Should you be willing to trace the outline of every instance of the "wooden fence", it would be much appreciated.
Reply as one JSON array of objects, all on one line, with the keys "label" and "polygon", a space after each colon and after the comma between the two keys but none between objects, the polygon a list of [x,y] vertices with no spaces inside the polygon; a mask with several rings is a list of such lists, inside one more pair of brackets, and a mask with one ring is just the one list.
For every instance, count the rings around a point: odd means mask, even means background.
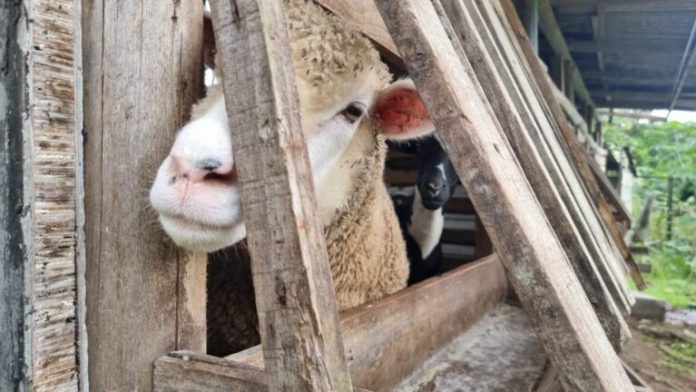
[{"label": "wooden fence", "polygon": [[[222,359],[205,355],[205,256],[183,252],[165,239],[146,200],[149,181],[201,92],[202,10],[198,2],[146,2],[31,0],[28,6],[0,5],[0,26],[13,33],[3,51],[8,71],[0,86],[16,111],[6,110],[6,101],[0,100],[0,164],[0,215],[8,236],[0,238],[0,279],[0,331],[3,356],[0,360],[0,390],[28,389],[183,391],[212,390],[386,390],[412,371],[431,352],[447,344],[504,296],[508,277],[550,359],[549,387],[569,391],[625,391],[634,390],[616,354],[630,334],[623,318],[633,301],[625,283],[627,273],[643,285],[614,216],[627,217],[585,149],[578,143],[547,74],[535,54],[510,0],[317,0],[323,7],[351,22],[376,42],[385,59],[409,72],[427,106],[473,206],[495,249],[494,255],[338,316],[302,133],[283,3],[257,0],[212,0],[213,17],[223,71],[225,90],[239,92],[226,97],[247,228],[262,344]],[[251,186],[251,178],[266,178],[262,186]],[[286,295],[278,299],[276,285],[282,284]]]}]

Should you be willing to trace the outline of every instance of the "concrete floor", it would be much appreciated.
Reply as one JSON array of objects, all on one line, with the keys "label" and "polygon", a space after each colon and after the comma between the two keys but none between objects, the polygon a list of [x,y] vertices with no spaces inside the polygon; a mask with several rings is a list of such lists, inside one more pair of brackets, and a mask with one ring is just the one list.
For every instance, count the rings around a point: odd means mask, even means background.
[{"label": "concrete floor", "polygon": [[499,391],[522,392],[531,391],[540,375],[544,366],[546,358],[542,348],[530,326],[527,316],[520,308],[501,303],[494,308],[469,330],[434,355],[410,376],[400,383],[394,390],[400,392],[428,392],[432,391],[445,392],[463,391],[472,392],[484,391],[488,392]]}]

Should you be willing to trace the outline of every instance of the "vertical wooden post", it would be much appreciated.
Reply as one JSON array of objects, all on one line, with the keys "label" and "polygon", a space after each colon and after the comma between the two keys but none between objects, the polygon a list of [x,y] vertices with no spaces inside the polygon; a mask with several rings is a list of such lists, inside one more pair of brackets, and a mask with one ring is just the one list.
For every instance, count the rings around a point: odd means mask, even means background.
[{"label": "vertical wooden post", "polygon": [[466,57],[458,56],[430,2],[414,0],[395,2],[381,0],[376,3],[399,49],[439,131],[439,135],[490,236],[497,253],[508,272],[513,285],[552,361],[557,368],[566,391],[631,391],[631,385],[571,267],[567,256],[548,221],[507,141],[482,94],[481,86],[471,76],[471,65]]},{"label": "vertical wooden post", "polygon": [[80,208],[77,183],[79,179],[79,133],[82,124],[76,123],[81,95],[76,89],[80,66],[75,61],[79,51],[77,13],[73,0],[32,0],[21,2],[3,2],[0,6],[0,31],[8,33],[0,48],[0,59],[2,66],[0,88],[0,220],[2,227],[0,238],[0,369],[0,390],[75,390],[78,386],[78,347],[76,335],[78,321],[76,286],[77,219]]},{"label": "vertical wooden post", "polygon": [[84,101],[86,236],[87,318],[89,342],[89,368],[91,389],[99,391],[148,391],[152,389],[153,360],[174,349],[205,350],[205,255],[190,255],[178,249],[159,228],[154,211],[149,207],[148,192],[158,166],[167,154],[177,131],[188,118],[190,107],[200,96],[202,81],[203,8],[199,1],[147,2],[83,0]]},{"label": "vertical wooden post", "polygon": [[337,309],[322,227],[317,211],[310,166],[301,126],[284,3],[258,0],[214,0],[212,4],[214,26],[220,55],[227,109],[238,173],[250,252],[260,331],[270,390],[307,391],[348,391],[352,389],[339,326]]},{"label": "vertical wooden post", "polygon": [[30,352],[24,344],[31,341],[28,316],[25,312],[25,297],[30,287],[25,280],[25,274],[30,271],[27,241],[30,241],[31,231],[26,229],[26,218],[24,187],[29,178],[25,175],[25,155],[24,140],[29,138],[30,126],[25,120],[29,115],[27,98],[29,93],[27,80],[29,39],[27,17],[23,2],[0,2],[0,31],[6,33],[0,46],[0,61],[3,66],[0,76],[0,194],[0,298],[0,375],[0,391],[12,391],[25,389],[31,378]]},{"label": "vertical wooden post", "polygon": [[533,49],[537,55],[539,51],[539,0],[524,0],[525,26],[528,38]]}]

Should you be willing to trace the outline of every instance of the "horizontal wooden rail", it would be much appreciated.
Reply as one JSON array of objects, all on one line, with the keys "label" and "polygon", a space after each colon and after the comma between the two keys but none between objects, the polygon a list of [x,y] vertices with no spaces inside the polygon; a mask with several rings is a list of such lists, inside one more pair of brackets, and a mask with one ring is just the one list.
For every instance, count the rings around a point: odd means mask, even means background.
[{"label": "horizontal wooden rail", "polygon": [[[496,256],[492,255],[483,259],[458,268],[442,275],[425,281],[377,301],[357,307],[342,314],[341,319],[345,348],[352,379],[354,385],[373,390],[386,390],[400,381],[435,351],[442,347],[467,329],[478,320],[495,304],[505,298],[506,282],[503,268]],[[225,358],[248,365],[263,367],[263,358],[259,345]]]}]

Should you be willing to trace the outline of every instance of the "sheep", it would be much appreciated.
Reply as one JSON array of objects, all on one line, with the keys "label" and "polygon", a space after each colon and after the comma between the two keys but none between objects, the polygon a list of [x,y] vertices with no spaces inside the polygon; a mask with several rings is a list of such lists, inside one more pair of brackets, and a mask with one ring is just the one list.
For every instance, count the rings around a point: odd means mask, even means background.
[{"label": "sheep", "polygon": [[403,237],[406,243],[410,269],[408,284],[413,284],[433,276],[439,271],[443,259],[442,248],[440,240],[444,225],[444,217],[443,206],[452,197],[455,187],[459,180],[453,165],[444,149],[434,135],[405,145],[394,144],[394,148],[416,154],[418,162],[417,178],[413,195],[395,194],[392,198],[398,218]]},{"label": "sheep", "polygon": [[[302,127],[307,146],[321,219],[324,226],[330,266],[339,309],[344,310],[398,291],[407,285],[408,263],[396,216],[382,178],[386,151],[385,139],[402,140],[420,137],[434,131],[427,111],[410,80],[400,80],[390,84],[391,76],[372,43],[356,30],[318,6],[302,0],[286,0],[293,64],[300,105]],[[213,252],[240,243],[246,236],[222,89],[213,85],[206,97],[192,108],[191,121],[180,130],[169,154],[159,168],[150,193],[150,200],[164,230],[177,245],[196,251]],[[227,276],[229,287],[235,287],[236,276]]]}]

